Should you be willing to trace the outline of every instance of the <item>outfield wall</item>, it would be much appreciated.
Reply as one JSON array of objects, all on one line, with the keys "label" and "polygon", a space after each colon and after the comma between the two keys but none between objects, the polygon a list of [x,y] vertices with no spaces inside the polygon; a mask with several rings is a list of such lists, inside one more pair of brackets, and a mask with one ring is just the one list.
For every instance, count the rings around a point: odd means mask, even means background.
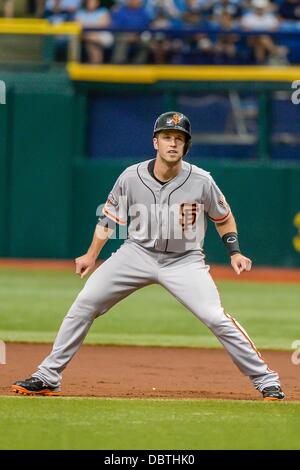
[{"label": "outfield wall", "polygon": [[[300,212],[300,168],[275,166],[271,167],[249,165],[227,165],[198,160],[191,162],[200,165],[210,172],[224,192],[238,223],[242,248],[258,264],[280,266],[300,266],[300,252],[296,251],[292,240],[297,236],[298,230],[294,223],[295,215]],[[92,233],[96,208],[101,203],[105,202],[108,193],[115,179],[126,166],[124,162],[120,163],[106,162],[87,162],[83,160],[76,163],[74,170],[74,177],[73,206],[76,210],[77,216],[72,218],[72,231],[74,235],[71,246],[71,255],[78,255],[88,244]],[[223,245],[212,224],[210,222],[205,247],[207,255],[207,260],[211,263],[222,263],[228,261]],[[103,254],[107,255],[118,246],[118,241],[112,240],[104,249]]]},{"label": "outfield wall", "polygon": [[[105,201],[107,194],[121,171],[136,160],[113,161],[88,159],[86,146],[87,102],[85,89],[74,85],[64,72],[50,74],[1,74],[0,78],[5,80],[9,89],[7,104],[0,106],[0,123],[1,127],[0,154],[0,256],[38,258],[70,258],[82,254],[90,242],[96,220],[95,214],[97,206]],[[274,163],[268,161],[248,163],[212,161],[202,161],[195,154],[191,161],[210,171],[225,194],[232,207],[237,220],[243,249],[257,264],[280,266],[300,266],[299,220],[296,216],[300,211],[300,166],[295,163]],[[208,263],[226,263],[227,255],[213,227],[210,223],[206,247]],[[119,245],[115,240],[108,243],[103,252],[104,258]]]}]

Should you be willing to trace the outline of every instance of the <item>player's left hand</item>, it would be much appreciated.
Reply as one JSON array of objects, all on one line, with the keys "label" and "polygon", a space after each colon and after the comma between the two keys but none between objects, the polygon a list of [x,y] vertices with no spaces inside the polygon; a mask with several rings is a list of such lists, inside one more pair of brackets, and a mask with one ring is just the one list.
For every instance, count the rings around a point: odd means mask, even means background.
[{"label": "player's left hand", "polygon": [[231,256],[231,263],[232,267],[238,276],[241,272],[246,271],[250,271],[252,266],[252,260],[244,256],[240,253],[236,253]]}]

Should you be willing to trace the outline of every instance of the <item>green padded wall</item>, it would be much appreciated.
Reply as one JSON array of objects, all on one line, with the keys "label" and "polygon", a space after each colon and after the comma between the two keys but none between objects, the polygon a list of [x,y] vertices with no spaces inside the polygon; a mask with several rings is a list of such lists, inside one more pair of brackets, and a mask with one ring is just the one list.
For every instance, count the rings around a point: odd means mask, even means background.
[{"label": "green padded wall", "polygon": [[[211,172],[217,183],[224,193],[231,206],[238,225],[242,250],[253,259],[254,263],[261,265],[288,266],[300,266],[300,253],[296,252],[292,243],[292,238],[297,232],[293,224],[293,218],[296,212],[300,212],[300,167],[282,168],[275,166],[244,166],[237,164],[226,165],[218,163],[204,162],[198,159],[195,163]],[[86,250],[90,242],[96,221],[95,215],[98,204],[105,202],[107,195],[115,180],[125,167],[131,163],[93,162],[83,160],[76,163],[74,181],[74,201],[72,205],[76,206],[77,217],[73,222],[72,256],[77,256]],[[210,222],[208,229],[205,245],[208,263],[225,263],[229,260],[214,226]],[[119,242],[114,240],[108,242],[102,253],[105,258],[119,246]]]},{"label": "green padded wall", "polygon": [[6,185],[5,194],[9,201],[9,213],[6,217],[5,224],[9,233],[9,238],[6,242],[5,256],[20,257],[68,257],[70,220],[72,216],[71,199],[73,140],[72,135],[76,101],[73,89],[65,74],[31,74],[21,73],[19,74],[6,74],[5,80],[13,89],[9,109],[9,126],[10,145],[8,158],[3,158],[6,149],[2,148],[1,168],[6,164],[6,174],[4,180]]},{"label": "green padded wall", "polygon": [[[89,246],[96,222],[96,210],[98,205],[105,202],[107,195],[119,174],[134,161],[96,161],[85,159],[86,147],[87,105],[86,90],[74,87],[63,70],[58,69],[46,73],[36,72],[0,73],[0,79],[5,81],[9,92],[6,106],[0,104],[0,256],[36,258],[69,258],[81,255]],[[231,205],[238,224],[242,249],[256,264],[280,266],[300,266],[300,252],[296,250],[293,240],[300,229],[294,226],[294,216],[300,212],[300,165],[269,163],[247,163],[193,160],[192,162],[210,171]],[[213,225],[209,224],[205,245],[208,263],[228,263],[228,257]],[[106,257],[120,245],[119,240],[112,240],[103,248],[102,257]]]},{"label": "green padded wall", "polygon": [[10,100],[9,100],[7,95],[6,100],[6,104],[0,104],[0,256],[4,256],[7,252],[9,234],[8,230],[9,190],[9,157],[8,153],[9,143],[9,134],[8,117]]}]

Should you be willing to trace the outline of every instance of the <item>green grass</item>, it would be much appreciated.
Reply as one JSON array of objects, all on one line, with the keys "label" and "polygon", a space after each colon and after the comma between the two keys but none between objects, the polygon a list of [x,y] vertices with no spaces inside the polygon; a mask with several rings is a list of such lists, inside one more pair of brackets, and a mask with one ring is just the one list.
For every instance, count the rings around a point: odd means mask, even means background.
[{"label": "green grass", "polygon": [[[219,344],[210,331],[168,293],[158,286],[151,286],[136,292],[117,305],[107,314],[95,321],[85,343],[96,344],[120,344],[219,347]],[[19,270],[10,268],[1,268],[0,273],[0,297],[1,301],[0,320],[0,339],[7,341],[19,341],[52,342],[65,314],[84,284],[75,274],[68,272]],[[299,339],[299,286],[295,284],[267,284],[227,282],[217,282],[225,309],[243,325],[259,348],[284,349],[290,350],[293,340]]]},{"label": "green grass", "polygon": [[133,450],[144,449],[148,450],[205,449],[300,449],[300,403],[274,403],[235,401],[155,400],[47,398],[27,397],[0,397],[0,449],[96,449]]}]

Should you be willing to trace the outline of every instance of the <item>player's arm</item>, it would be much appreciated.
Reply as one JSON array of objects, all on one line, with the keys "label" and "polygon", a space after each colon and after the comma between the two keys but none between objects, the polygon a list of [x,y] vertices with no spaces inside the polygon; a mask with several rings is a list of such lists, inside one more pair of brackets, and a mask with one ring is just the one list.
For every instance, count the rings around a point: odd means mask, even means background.
[{"label": "player's arm", "polygon": [[104,206],[99,206],[98,210],[102,208],[100,214],[97,213],[99,216],[99,220],[95,230],[92,242],[86,254],[80,257],[75,259],[76,267],[76,274],[79,274],[82,278],[94,268],[96,261],[102,249],[115,230],[117,224],[122,225],[127,225],[127,200],[126,196],[122,196],[122,176],[121,174],[115,183]]},{"label": "player's arm", "polygon": [[86,254],[82,256],[75,259],[76,273],[82,278],[91,271],[94,267],[97,259],[102,249],[109,238],[110,238],[114,231],[114,229],[107,226],[98,224],[95,230],[92,242]]},{"label": "player's arm", "polygon": [[229,252],[231,259],[231,264],[234,270],[238,275],[245,270],[250,271],[251,270],[252,262],[250,259],[241,254],[239,245],[236,222],[232,213],[231,212],[227,219],[223,222],[215,222],[215,226],[217,231],[222,239]]}]

